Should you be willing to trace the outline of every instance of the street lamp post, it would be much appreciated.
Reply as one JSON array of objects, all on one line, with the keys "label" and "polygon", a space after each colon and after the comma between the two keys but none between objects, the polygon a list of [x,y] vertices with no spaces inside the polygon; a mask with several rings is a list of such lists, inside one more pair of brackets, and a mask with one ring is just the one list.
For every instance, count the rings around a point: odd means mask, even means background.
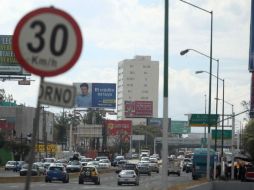
[{"label": "street lamp post", "polygon": [[[218,88],[219,72],[219,59],[213,58],[211,59],[217,62],[217,73],[216,80],[217,78],[216,87],[216,114],[218,114]],[[197,50],[193,49],[184,49],[186,50],[182,50],[180,53],[180,55],[184,55],[190,51],[193,51],[197,53],[210,59],[210,56],[207,55]],[[216,123],[215,129],[216,133],[215,134],[215,146],[214,148],[216,152],[217,148],[217,125]],[[205,128],[206,130],[206,127]]]},{"label": "street lamp post", "polygon": [[[235,127],[235,116],[234,109],[234,105],[224,100],[222,101],[226,103],[231,106],[232,106],[232,130],[231,145],[232,156],[231,161],[231,178],[233,181],[234,177],[234,143]],[[223,114],[224,116],[224,113]],[[223,135],[222,136],[223,138]]]},{"label": "street lamp post", "polygon": [[212,62],[213,42],[212,44],[213,38],[213,11],[209,11],[198,6],[190,3],[183,0],[180,0],[180,1],[198,9],[210,14],[211,16],[211,23],[210,40],[210,69],[209,86],[209,99],[208,116],[208,143],[207,160],[207,179],[210,180],[210,125],[211,107],[211,91],[212,75],[211,76],[212,70]]},{"label": "street lamp post", "polygon": [[[223,157],[223,153],[224,141],[224,134],[223,136],[224,132],[224,94],[225,80],[218,77],[214,75],[213,74],[206,71],[196,71],[196,74],[203,73],[204,73],[204,72],[209,74],[209,75],[214,77],[218,79],[216,80],[221,80],[223,83],[223,99],[222,114],[222,138],[221,147],[222,145],[221,150],[221,158]],[[217,137],[217,130],[216,128],[215,137],[216,137],[215,140]],[[221,170],[221,174],[223,175],[224,174],[223,170]],[[215,99],[219,100],[218,98]],[[217,128],[217,123],[216,126]],[[223,168],[222,166],[221,168]]]}]

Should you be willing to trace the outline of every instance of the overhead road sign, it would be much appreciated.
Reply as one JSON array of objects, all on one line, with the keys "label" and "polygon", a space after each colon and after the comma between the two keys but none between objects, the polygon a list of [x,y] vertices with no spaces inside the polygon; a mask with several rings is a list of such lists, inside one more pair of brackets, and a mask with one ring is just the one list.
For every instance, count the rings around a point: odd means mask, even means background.
[{"label": "overhead road sign", "polygon": [[217,114],[210,114],[210,118],[209,119],[209,114],[191,114],[190,120],[189,121],[189,125],[192,126],[201,127],[208,126],[209,123],[207,122],[210,122],[210,126],[215,125],[217,124],[219,117],[219,115]]},{"label": "overhead road sign", "polygon": [[63,73],[71,68],[77,61],[80,55],[82,47],[82,37],[80,29],[77,23],[70,15],[63,11],[52,7],[48,8],[40,8],[29,13],[22,18],[16,26],[13,38],[13,49],[18,61],[27,71],[40,76],[54,76]]},{"label": "overhead road sign", "polygon": [[[225,130],[224,128],[223,133],[223,139],[232,139],[232,130]],[[217,139],[221,139],[222,137],[222,130],[217,130],[217,136],[216,134],[216,130],[212,130],[212,139],[215,139],[215,134]]]},{"label": "overhead road sign", "polygon": [[74,106],[74,102],[76,94],[76,88],[73,86],[59,84],[47,82],[42,82],[44,83],[41,83],[39,95],[39,102],[42,104],[57,106],[62,107],[71,108]]}]

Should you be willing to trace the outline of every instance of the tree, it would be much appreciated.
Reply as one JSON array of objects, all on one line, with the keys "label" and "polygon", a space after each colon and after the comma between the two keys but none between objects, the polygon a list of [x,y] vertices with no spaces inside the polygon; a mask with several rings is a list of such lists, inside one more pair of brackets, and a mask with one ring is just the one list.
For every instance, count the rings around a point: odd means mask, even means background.
[{"label": "tree", "polygon": [[[154,138],[157,137],[161,137],[162,135],[161,129],[158,127],[149,126],[139,125],[135,125],[137,126],[133,126],[133,134],[136,135],[145,135],[145,140],[140,143],[141,148],[144,147],[149,148],[151,152],[154,148]],[[139,145],[137,141],[134,141],[133,143],[133,147],[136,149],[140,148],[139,147]]]},{"label": "tree", "polygon": [[254,158],[254,120],[249,120],[249,121],[245,128],[243,136],[243,141],[245,149],[250,155],[252,158],[253,160]]}]

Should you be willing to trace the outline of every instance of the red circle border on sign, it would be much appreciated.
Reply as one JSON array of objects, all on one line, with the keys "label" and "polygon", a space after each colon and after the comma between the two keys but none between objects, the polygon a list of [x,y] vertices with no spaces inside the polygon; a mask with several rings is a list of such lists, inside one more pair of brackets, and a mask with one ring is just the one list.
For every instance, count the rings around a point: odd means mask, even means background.
[{"label": "red circle border on sign", "polygon": [[[27,71],[40,76],[55,76],[60,74],[63,73],[68,70],[75,64],[79,57],[81,53],[82,47],[82,35],[79,27],[77,23],[70,15],[63,11],[62,10],[51,7],[47,8],[40,8],[26,14],[18,23],[14,31],[12,47],[15,54],[16,58],[18,61]],[[62,67],[53,71],[43,71],[39,69],[33,67],[29,64],[27,62],[22,55],[19,46],[18,41],[19,43],[19,38],[20,32],[24,24],[34,16],[44,13],[50,13],[58,15],[65,18],[71,25],[76,33],[76,37],[77,41],[76,50],[69,62]]]}]

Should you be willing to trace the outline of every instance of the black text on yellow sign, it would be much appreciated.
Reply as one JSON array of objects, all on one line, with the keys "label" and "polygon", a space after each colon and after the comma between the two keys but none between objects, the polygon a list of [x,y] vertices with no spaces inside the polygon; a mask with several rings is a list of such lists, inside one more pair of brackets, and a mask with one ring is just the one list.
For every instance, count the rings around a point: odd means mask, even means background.
[{"label": "black text on yellow sign", "polygon": [[[55,144],[48,144],[47,147],[47,152],[56,153],[57,151],[57,145]],[[46,152],[45,147],[45,145],[43,144],[37,144],[35,147],[35,151],[37,152],[41,152],[40,153]]]}]

